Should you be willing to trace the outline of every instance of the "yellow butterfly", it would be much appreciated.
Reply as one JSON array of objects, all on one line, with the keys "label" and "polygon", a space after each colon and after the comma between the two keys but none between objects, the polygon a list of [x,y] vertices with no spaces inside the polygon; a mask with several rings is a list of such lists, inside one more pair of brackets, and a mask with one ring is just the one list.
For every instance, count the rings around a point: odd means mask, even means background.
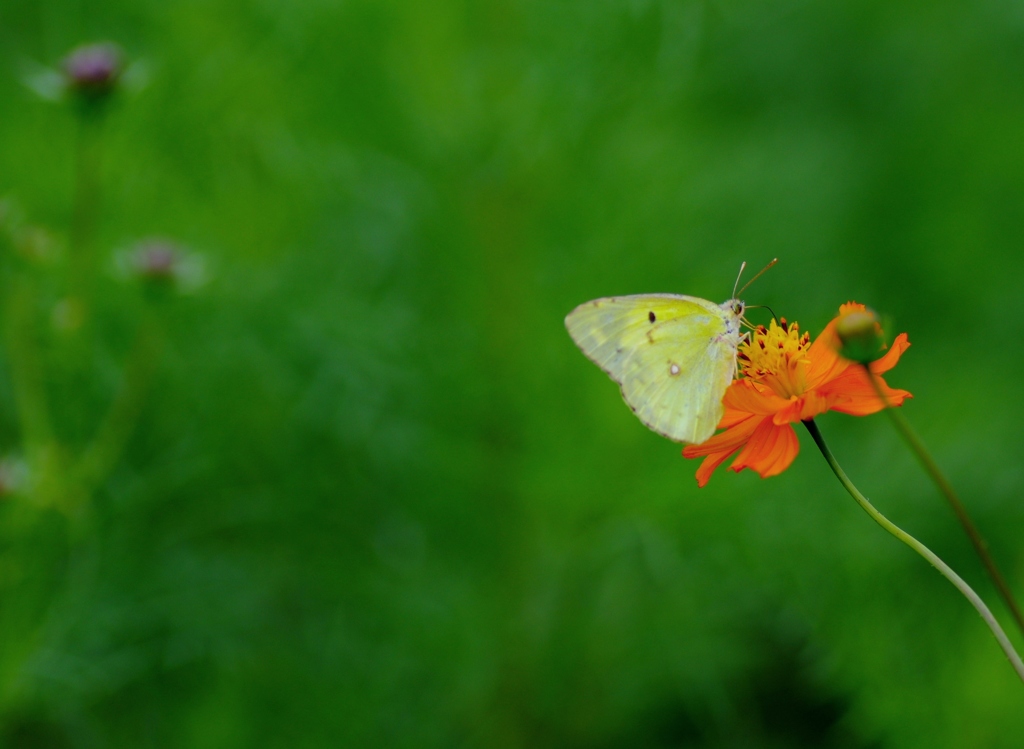
[{"label": "yellow butterfly", "polygon": [[[745,304],[737,298],[734,285],[734,297],[719,305],[697,297],[668,294],[623,296],[598,299],[582,304],[567,315],[565,323],[570,335],[581,350],[617,383],[627,404],[646,426],[671,440],[697,444],[712,436],[724,413],[723,397],[736,372],[736,352],[744,337],[741,327]],[[745,286],[739,293],[776,262],[774,260]]]}]

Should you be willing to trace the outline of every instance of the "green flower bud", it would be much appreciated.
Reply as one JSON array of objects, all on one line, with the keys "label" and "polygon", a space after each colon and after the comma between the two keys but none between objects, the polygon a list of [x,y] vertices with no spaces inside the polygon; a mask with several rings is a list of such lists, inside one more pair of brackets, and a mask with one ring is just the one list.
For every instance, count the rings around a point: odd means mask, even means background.
[{"label": "green flower bud", "polygon": [[848,312],[837,320],[835,330],[840,344],[838,353],[844,358],[863,364],[868,364],[883,356],[885,344],[882,328],[877,315],[872,311],[866,309]]}]

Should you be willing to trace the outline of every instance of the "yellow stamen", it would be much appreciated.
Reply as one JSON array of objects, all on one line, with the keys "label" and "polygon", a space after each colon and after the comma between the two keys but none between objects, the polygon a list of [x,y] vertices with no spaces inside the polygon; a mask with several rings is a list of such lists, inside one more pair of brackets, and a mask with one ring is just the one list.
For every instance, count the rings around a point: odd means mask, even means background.
[{"label": "yellow stamen", "polygon": [[805,389],[805,370],[808,363],[806,350],[810,343],[810,336],[806,332],[801,336],[798,323],[788,324],[784,317],[777,323],[773,318],[769,327],[759,326],[754,330],[751,337],[739,347],[739,356],[743,376],[771,387],[778,395],[788,398],[802,393]]}]

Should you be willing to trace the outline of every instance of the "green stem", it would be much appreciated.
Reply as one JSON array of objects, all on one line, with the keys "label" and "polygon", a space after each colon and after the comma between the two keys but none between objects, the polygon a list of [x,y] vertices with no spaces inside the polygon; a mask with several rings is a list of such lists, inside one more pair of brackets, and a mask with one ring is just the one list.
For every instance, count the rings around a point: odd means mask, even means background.
[{"label": "green stem", "polygon": [[1024,681],[1024,664],[998,622],[985,604],[972,588],[935,554],[921,543],[883,516],[855,486],[838,463],[825,442],[815,422],[811,419],[803,422],[811,435],[826,461],[843,486],[867,514],[885,530],[915,551],[932,565],[966,597],[979,613],[992,632],[1019,677]]},{"label": "green stem", "polygon": [[30,453],[52,443],[53,437],[42,372],[42,365],[35,322],[36,289],[31,280],[26,277],[17,279],[8,290],[7,331],[12,370],[12,378],[21,425],[22,436]]},{"label": "green stem", "polygon": [[13,390],[19,418],[22,443],[33,477],[33,495],[41,504],[53,504],[61,494],[61,452],[53,430],[44,377],[44,371],[36,315],[37,288],[30,274],[22,274],[8,287],[6,330]]},{"label": "green stem", "polygon": [[868,366],[864,365],[867,375],[879,397],[886,406],[885,410],[896,429],[914,454],[920,464],[946,498],[1008,608],[1020,631],[1024,634],[1024,617],[1009,587],[995,563],[989,552],[987,543],[978,530],[952,486],[928,451],[923,442],[913,429],[904,415],[890,404],[875,375]]},{"label": "green stem", "polygon": [[159,327],[151,313],[147,313],[139,328],[133,348],[125,364],[122,384],[90,445],[83,453],[75,467],[76,478],[86,493],[91,492],[106,476],[115,465],[123,450],[139,417],[155,371],[161,347],[161,336]]},{"label": "green stem", "polygon": [[86,111],[79,114],[75,161],[75,181],[69,252],[69,288],[73,310],[83,321],[88,314],[95,272],[95,252],[94,241],[100,202],[100,177],[102,138],[102,111]]}]

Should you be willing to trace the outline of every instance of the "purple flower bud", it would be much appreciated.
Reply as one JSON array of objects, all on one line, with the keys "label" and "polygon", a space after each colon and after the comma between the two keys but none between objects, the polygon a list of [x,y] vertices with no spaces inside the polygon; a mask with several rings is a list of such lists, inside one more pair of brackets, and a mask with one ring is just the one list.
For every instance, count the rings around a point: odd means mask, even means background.
[{"label": "purple flower bud", "polygon": [[63,62],[63,69],[69,89],[79,92],[91,98],[98,98],[110,93],[116,86],[123,71],[123,60],[121,50],[115,45],[108,42],[81,46],[71,51]]},{"label": "purple flower bud", "polygon": [[152,280],[169,280],[175,278],[177,267],[181,259],[182,251],[178,246],[169,240],[158,238],[151,238],[143,241],[137,245],[132,254],[131,262],[133,271],[141,278]]},{"label": "purple flower bud", "polygon": [[205,271],[203,257],[166,238],[155,237],[142,240],[132,248],[120,254],[118,263],[123,273],[128,277],[133,277],[154,288],[172,288],[187,292],[195,289],[205,281]]},{"label": "purple flower bud", "polygon": [[142,276],[153,278],[168,278],[174,275],[180,252],[176,245],[166,240],[154,239],[142,244],[136,249],[135,262],[136,271]]}]

